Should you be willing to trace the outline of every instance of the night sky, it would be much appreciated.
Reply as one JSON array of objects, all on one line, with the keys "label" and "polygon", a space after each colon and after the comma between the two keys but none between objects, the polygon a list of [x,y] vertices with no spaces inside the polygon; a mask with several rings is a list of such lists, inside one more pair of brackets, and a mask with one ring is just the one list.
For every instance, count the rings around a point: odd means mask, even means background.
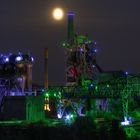
[{"label": "night sky", "polygon": [[98,64],[102,69],[107,70],[125,70],[132,73],[140,73],[140,7],[140,0],[0,0],[0,52],[5,54],[10,52],[15,53],[19,51],[26,53],[30,52],[35,59],[33,69],[33,83],[43,84],[44,62],[44,48],[48,48],[49,52],[48,66],[49,68],[49,85],[64,85],[65,73],[64,50],[59,45],[62,41],[66,39],[67,35],[67,19],[66,15],[62,21],[58,22],[53,20],[51,14],[53,8],[57,7],[62,7],[66,12],[72,9],[75,13],[74,21],[75,29],[75,33],[82,34],[88,34],[91,39],[96,40],[98,49],[97,60]]}]

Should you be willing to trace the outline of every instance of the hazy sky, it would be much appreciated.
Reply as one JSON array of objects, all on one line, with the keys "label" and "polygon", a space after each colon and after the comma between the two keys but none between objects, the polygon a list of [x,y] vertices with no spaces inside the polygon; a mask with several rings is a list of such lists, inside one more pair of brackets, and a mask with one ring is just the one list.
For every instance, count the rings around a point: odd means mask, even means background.
[{"label": "hazy sky", "polygon": [[90,38],[97,41],[97,45],[99,50],[97,56],[97,61],[100,66],[105,70],[120,70],[120,69],[135,73],[136,72],[140,72],[140,6],[140,0],[0,0],[0,53],[6,53],[11,52],[16,53],[20,51],[24,53],[29,52],[32,54],[35,60],[33,68],[33,83],[43,83],[44,65],[44,48],[47,47],[49,51],[49,57],[48,61],[49,65],[49,85],[63,85],[65,77],[64,50],[59,45],[62,41],[66,39],[67,35],[67,17],[65,16],[64,20],[60,22],[57,22],[52,19],[51,14],[53,8],[58,6],[63,7],[65,11],[72,10],[75,12],[74,22],[75,26],[75,33],[82,34],[88,34]]}]

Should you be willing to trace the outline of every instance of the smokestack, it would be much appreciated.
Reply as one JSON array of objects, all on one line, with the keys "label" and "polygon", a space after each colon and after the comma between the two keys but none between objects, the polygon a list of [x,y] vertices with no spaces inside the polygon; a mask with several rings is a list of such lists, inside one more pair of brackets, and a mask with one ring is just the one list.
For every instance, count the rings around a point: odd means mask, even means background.
[{"label": "smokestack", "polygon": [[44,53],[44,57],[45,61],[44,59],[45,63],[44,68],[45,73],[44,78],[45,76],[44,81],[45,79],[44,84],[45,89],[48,89],[48,49],[46,47]]},{"label": "smokestack", "polygon": [[68,40],[72,40],[74,36],[74,19],[73,21],[74,17],[74,12],[68,12],[68,30],[67,28],[68,32],[67,36]]},{"label": "smokestack", "polygon": [[32,91],[32,63],[28,63],[30,64],[26,64],[27,74],[27,78],[26,76],[27,80],[26,78],[27,82],[27,87],[28,91]]}]

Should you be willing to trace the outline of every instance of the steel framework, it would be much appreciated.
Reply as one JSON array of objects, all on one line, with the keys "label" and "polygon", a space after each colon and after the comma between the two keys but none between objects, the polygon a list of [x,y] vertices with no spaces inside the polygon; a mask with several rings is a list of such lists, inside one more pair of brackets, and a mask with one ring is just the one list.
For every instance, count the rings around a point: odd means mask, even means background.
[{"label": "steel framework", "polygon": [[[84,101],[88,99],[94,99],[92,98],[100,99],[115,98],[120,98],[122,103],[122,108],[124,119],[128,118],[129,116],[129,100],[133,98],[140,97],[140,76],[138,75],[125,75],[127,76],[120,77],[111,81],[108,83],[99,83],[95,85],[93,89],[85,88],[82,86],[71,86],[53,87],[49,87],[48,90],[44,91],[49,95],[49,98],[55,98],[59,100],[58,103],[63,103],[60,101],[64,99],[71,100],[75,100],[78,102],[82,99]],[[74,107],[78,106],[78,103],[76,105],[75,101],[72,105]],[[80,106],[75,109],[76,110],[78,110]]]}]

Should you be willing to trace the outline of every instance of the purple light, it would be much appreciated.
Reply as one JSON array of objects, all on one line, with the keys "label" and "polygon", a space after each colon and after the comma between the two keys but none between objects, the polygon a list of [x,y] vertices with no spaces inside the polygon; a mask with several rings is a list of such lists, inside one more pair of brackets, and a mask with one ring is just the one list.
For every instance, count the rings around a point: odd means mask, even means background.
[{"label": "purple light", "polygon": [[85,50],[82,48],[80,48],[80,52],[83,52]]},{"label": "purple light", "polygon": [[128,72],[126,70],[125,75],[128,75]]},{"label": "purple light", "polygon": [[71,13],[70,13],[67,15],[75,15]]},{"label": "purple light", "polygon": [[17,81],[22,82],[23,78],[22,77],[18,77],[17,80]]},{"label": "purple light", "polygon": [[18,52],[18,55],[21,55],[21,52]]},{"label": "purple light", "polygon": [[67,15],[75,16],[73,15],[75,15],[74,12],[70,11],[70,13],[69,11]]},{"label": "purple light", "polygon": [[13,53],[9,53],[9,56],[13,55],[11,54]]},{"label": "purple light", "polygon": [[94,51],[96,54],[97,50],[97,49],[95,49]]},{"label": "purple light", "polygon": [[22,56],[17,56],[16,59],[16,61],[21,61],[23,59]]},{"label": "purple light", "polygon": [[32,56],[31,59],[32,63],[34,60],[34,58]]}]

